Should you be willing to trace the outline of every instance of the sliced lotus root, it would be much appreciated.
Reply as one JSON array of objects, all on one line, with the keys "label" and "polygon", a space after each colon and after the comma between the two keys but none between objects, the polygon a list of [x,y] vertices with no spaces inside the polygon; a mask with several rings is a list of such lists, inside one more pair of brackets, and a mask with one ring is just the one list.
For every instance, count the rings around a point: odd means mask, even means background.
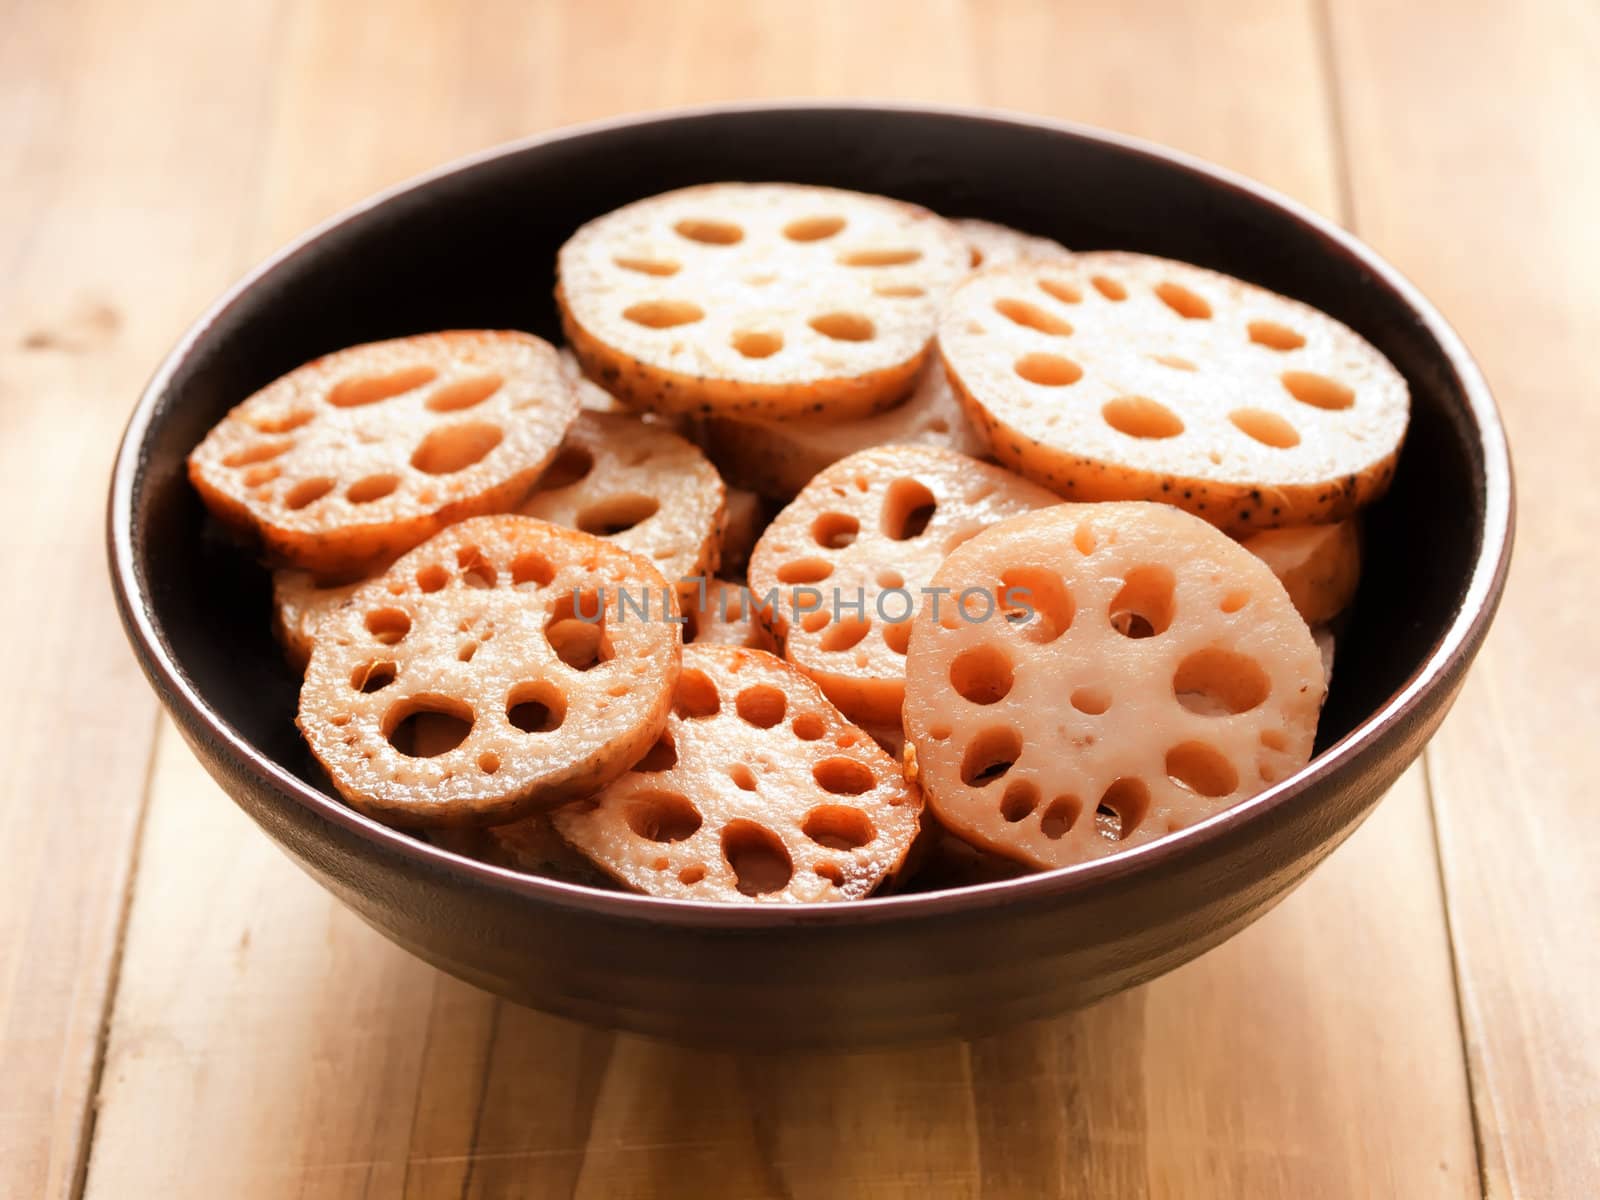
[{"label": "sliced lotus root", "polygon": [[1069,257],[1071,252],[1059,243],[1050,239],[1028,234],[1007,226],[977,219],[959,219],[952,222],[969,243],[971,267],[993,266],[1033,259],[1056,259]]},{"label": "sliced lotus root", "polygon": [[724,509],[724,486],[715,468],[693,444],[664,428],[645,424],[633,416],[585,411],[573,425],[555,459],[517,511],[605,538],[651,560],[671,584],[707,576],[716,568]]},{"label": "sliced lotus root", "polygon": [[354,572],[387,561],[459,519],[513,507],[554,454],[578,407],[554,348],[534,336],[513,332],[464,331],[422,335],[353,347],[315,360],[280,378],[238,405],[208,433],[189,458],[189,475],[207,505],[225,522],[258,535],[270,558],[324,575]]},{"label": "sliced lotus root", "polygon": [[771,651],[776,650],[776,642],[766,624],[756,612],[755,599],[743,585],[721,579],[712,579],[687,597],[694,603],[689,612],[688,641],[698,644],[710,643]]},{"label": "sliced lotus root", "polygon": [[992,524],[1031,509],[1061,502],[1054,494],[1004,470],[946,449],[924,446],[889,446],[855,453],[819,473],[771,523],[752,553],[749,584],[784,644],[786,657],[818,682],[831,700],[856,722],[873,726],[898,725],[904,693],[905,652],[912,618],[936,569],[952,549]]},{"label": "sliced lotus root", "polygon": [[792,184],[725,183],[686,188],[635,202],[583,225],[559,251],[557,294],[567,338],[589,376],[633,406],[660,412],[849,418],[888,407],[906,396],[928,355],[940,300],[968,269],[967,243],[951,225],[925,209],[885,197]]},{"label": "sliced lotus root", "polygon": [[726,574],[742,574],[755,544],[766,525],[767,515],[764,501],[756,492],[741,487],[727,487],[726,492],[724,519],[719,542],[718,567]]},{"label": "sliced lotus root", "polygon": [[282,568],[272,572],[274,633],[284,649],[286,658],[296,671],[303,672],[309,660],[313,643],[322,621],[360,588],[366,579],[328,583],[321,582],[312,573],[296,569]]},{"label": "sliced lotus root", "polygon": [[[391,824],[414,827],[501,822],[594,791],[636,762],[663,729],[678,669],[681,641],[673,593],[653,564],[602,539],[527,517],[504,515],[473,519],[451,527],[406,555],[329,615],[319,627],[300,697],[298,724],[338,791],[357,809]],[[650,609],[623,608],[620,591]]]},{"label": "sliced lotus root", "polygon": [[702,443],[726,478],[763,494],[786,499],[795,495],[819,472],[840,459],[864,449],[888,444],[929,444],[976,456],[987,454],[986,444],[971,427],[940,363],[934,362],[924,371],[910,397],[894,409],[849,423],[796,420],[773,421],[709,416],[700,426]]},{"label": "sliced lotus root", "polygon": [[1028,263],[979,271],[955,291],[941,318],[940,348],[959,395],[998,460],[1075,500],[1156,499],[1187,509],[1229,532],[1342,520],[1386,490],[1407,424],[1410,398],[1403,378],[1377,350],[1341,323],[1306,305],[1224,275],[1168,260],[1127,253],[1086,253],[1058,263]]},{"label": "sliced lotus root", "polygon": [[1311,754],[1325,686],[1319,650],[1310,632],[1265,564],[1206,523],[1169,505],[1124,503],[1057,506],[997,524],[953,552],[933,578],[959,602],[925,606],[914,623],[907,660],[905,727],[928,803],[944,826],[981,848],[1045,869],[1099,858],[1164,836],[1232,807],[1304,766]]},{"label": "sliced lotus root", "polygon": [[570,348],[562,347],[559,351],[562,367],[576,394],[580,407],[583,411],[606,413],[630,413],[634,411],[611,394],[584,375],[580,364]]},{"label": "sliced lotus root", "polygon": [[480,860],[523,873],[599,888],[615,890],[617,885],[612,878],[571,846],[555,832],[550,813],[540,812],[503,825],[471,831],[477,843],[472,849],[460,851]]},{"label": "sliced lotus root", "polygon": [[898,872],[918,832],[921,798],[895,761],[841,715],[809,680],[772,654],[704,643],[685,648],[671,715],[661,738],[643,760],[589,801],[567,806],[551,814],[556,829],[568,842],[625,885],[647,894],[697,900],[786,902],[860,899]]},{"label": "sliced lotus root", "polygon": [[1295,606],[1307,623],[1314,626],[1328,622],[1347,608],[1354,597],[1360,578],[1361,554],[1359,530],[1355,519],[1328,525],[1290,527],[1259,532],[1244,540],[1245,548],[1263,560],[1283,584]]}]

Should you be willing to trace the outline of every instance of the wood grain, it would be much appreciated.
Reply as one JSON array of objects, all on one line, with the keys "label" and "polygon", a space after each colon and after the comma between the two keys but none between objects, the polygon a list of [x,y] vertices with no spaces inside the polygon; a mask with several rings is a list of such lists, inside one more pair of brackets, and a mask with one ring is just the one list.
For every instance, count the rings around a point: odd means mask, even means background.
[{"label": "wood grain", "polygon": [[181,74],[151,67],[197,39],[270,45],[272,11],[261,6],[163,5],[150,8],[65,0],[12,6],[0,16],[0,334],[0,508],[9,515],[0,536],[6,572],[0,587],[0,628],[6,631],[0,717],[7,751],[0,796],[0,1196],[57,1197],[72,1195],[80,1175],[101,1033],[157,709],[125,645],[108,592],[101,525],[111,458],[128,408],[174,331],[243,264],[236,217],[252,203],[249,166],[270,71],[235,74],[220,59],[188,58]]},{"label": "wood grain", "polygon": [[[671,1195],[1468,1195],[1477,1189],[1468,1100],[1426,797],[1415,773],[1335,858],[1257,927],[1175,975],[1089,1011],[985,1040],[841,1057],[718,1056],[586,1029],[503,1004],[422,965],[366,928],[290,867],[210,783],[169,728],[159,743],[87,1181],[89,1196]],[[1308,6],[1236,1],[1225,18],[1147,2],[1067,8],[1035,4],[723,4],[500,4],[466,17],[446,4],[395,3],[377,23],[355,9],[304,2],[281,9],[277,57],[230,40],[235,77],[273,80],[272,122],[251,166],[256,198],[235,202],[252,244],[280,239],[375,187],[483,143],[572,120],[656,105],[761,94],[880,94],[994,103],[1113,125],[1211,155],[1335,212],[1338,190],[1315,15]],[[169,167],[188,186],[199,186],[217,167],[198,153]]]},{"label": "wood grain", "polygon": [[[1591,1196],[1600,1194],[1600,814],[1600,762],[1593,750],[1594,722],[1600,710],[1600,637],[1594,617],[1600,496],[1588,481],[1600,454],[1600,428],[1591,394],[1600,309],[1600,141],[1596,137],[1600,100],[1600,12],[1586,3],[1521,4],[1476,0],[1468,5],[1336,5],[1333,23],[1360,231],[1426,287],[1477,353],[1499,397],[1518,469],[1519,529],[1512,579],[1496,626],[1460,701],[1428,752],[1463,999],[1487,1189],[1492,1196]],[[1424,56],[1403,50],[1427,42]]]}]

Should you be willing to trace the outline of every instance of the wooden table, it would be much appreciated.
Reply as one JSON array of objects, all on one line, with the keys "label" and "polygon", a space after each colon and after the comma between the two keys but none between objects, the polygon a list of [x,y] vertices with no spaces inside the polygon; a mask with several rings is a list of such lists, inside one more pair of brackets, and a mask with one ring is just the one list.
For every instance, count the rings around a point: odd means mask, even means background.
[{"label": "wooden table", "polygon": [[[321,4],[308,0],[3,0],[0,13],[0,461],[5,769],[0,775],[0,1196],[948,1196],[1600,1196],[1600,784],[1597,759],[1600,425],[1600,12],[1591,2],[1243,0],[1178,8],[1149,0],[855,3],[564,2]],[[103,491],[115,439],[143,377],[208,298],[272,247],[363,194],[465,151],[576,120],[690,101],[800,94],[887,96],[997,105],[1102,124],[1169,142],[1257,176],[1350,225],[1410,273],[1460,327],[1496,386],[1518,460],[1522,516],[1516,568],[1497,627],[1456,709],[1426,755],[1361,831],[1294,896],[1232,943],[1159,981],[1088,1011],[972,1043],[821,1059],[718,1056],[595,1031],[516,1009],[428,968],[371,931],[293,868],[215,788],[160,717],[112,615],[101,546]]]}]

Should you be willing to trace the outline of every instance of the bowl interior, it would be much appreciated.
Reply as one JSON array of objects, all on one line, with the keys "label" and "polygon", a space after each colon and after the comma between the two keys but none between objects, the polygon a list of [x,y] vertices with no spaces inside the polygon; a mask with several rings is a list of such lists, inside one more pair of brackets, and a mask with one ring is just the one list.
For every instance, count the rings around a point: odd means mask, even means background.
[{"label": "bowl interior", "polygon": [[1180,258],[1237,275],[1325,309],[1376,344],[1407,377],[1413,396],[1412,426],[1392,491],[1367,515],[1366,572],[1344,633],[1318,741],[1319,751],[1341,738],[1417,672],[1457,615],[1476,564],[1486,515],[1483,448],[1459,380],[1411,304],[1352,250],[1253,188],[1140,147],[1061,130],[976,115],[869,109],[803,108],[707,112],[604,127],[499,153],[411,187],[336,223],[277,261],[213,315],[154,397],[131,502],[137,583],[169,653],[224,722],[314,788],[329,790],[292,723],[299,681],[285,665],[270,633],[268,577],[260,567],[207,533],[202,507],[185,479],[184,456],[227,409],[276,376],[319,354],[353,343],[439,328],[510,327],[558,337],[552,293],[555,250],[581,222],[632,199],[681,185],[726,179],[802,181],[879,192],[918,202],[951,216],[979,216],[1057,239],[1073,248],[1125,248]]}]

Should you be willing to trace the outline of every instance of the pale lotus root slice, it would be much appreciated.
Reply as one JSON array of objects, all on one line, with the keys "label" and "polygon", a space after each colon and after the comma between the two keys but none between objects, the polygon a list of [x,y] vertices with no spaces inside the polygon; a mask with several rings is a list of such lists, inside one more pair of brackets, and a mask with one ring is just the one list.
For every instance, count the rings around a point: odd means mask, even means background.
[{"label": "pale lotus root slice", "polygon": [[[652,563],[602,539],[527,517],[500,514],[459,523],[410,552],[326,617],[319,627],[300,696],[298,725],[338,791],[356,809],[393,825],[413,827],[500,823],[593,791],[635,763],[663,729],[682,650],[674,595]],[[619,590],[651,605],[645,616],[620,605]]]},{"label": "pale lotus root slice", "polygon": [[687,596],[692,605],[688,610],[687,641],[697,644],[717,644],[772,651],[776,651],[776,642],[767,625],[757,613],[755,599],[744,585],[723,579],[712,579]]},{"label": "pale lotus root slice", "polygon": [[352,347],[315,360],[280,378],[232,409],[189,456],[189,476],[206,503],[223,521],[258,536],[269,559],[327,576],[375,568],[461,518],[509,509],[520,499],[555,452],[578,404],[554,348],[536,337],[518,332],[460,331],[421,335]]},{"label": "pale lotus root slice", "polygon": [[1290,527],[1259,532],[1244,540],[1243,546],[1265,562],[1286,589],[1297,610],[1309,625],[1325,624],[1345,610],[1354,598],[1360,579],[1361,551],[1358,521],[1352,519],[1328,525]]},{"label": "pale lotus root slice", "polygon": [[322,621],[355,593],[366,581],[365,577],[353,581],[325,583],[309,572],[291,568],[281,568],[272,572],[274,633],[284,650],[287,660],[296,671],[303,673],[310,657],[312,646]]},{"label": "pale lotus root slice", "polygon": [[987,454],[987,445],[969,423],[940,363],[935,360],[925,369],[910,397],[890,410],[851,422],[829,422],[799,419],[776,421],[714,416],[701,421],[701,442],[726,477],[741,486],[781,499],[792,498],[818,473],[847,455],[877,446],[893,444],[922,444],[940,446],[975,457]]},{"label": "pale lotus root slice", "polygon": [[634,411],[621,401],[584,375],[581,365],[569,347],[562,347],[559,351],[562,367],[575,392],[581,409],[589,412],[612,413],[630,413]]},{"label": "pale lotus root slice", "polygon": [[1031,259],[1058,259],[1070,257],[1071,251],[1051,239],[1025,233],[1007,226],[983,220],[966,218],[952,222],[968,242],[971,254],[971,264],[973,268],[1003,265]]},{"label": "pale lotus root slice", "polygon": [[725,487],[715,468],[693,444],[666,429],[642,423],[635,416],[588,411],[579,415],[556,457],[516,511],[603,537],[650,560],[673,585],[711,575],[716,569],[724,510]]},{"label": "pale lotus root slice", "polygon": [[727,183],[683,188],[629,204],[582,226],[559,251],[557,296],[568,341],[589,376],[633,406],[669,413],[851,418],[889,407],[905,397],[929,354],[940,301],[968,269],[968,245],[954,227],[926,209],[884,197],[795,184]]},{"label": "pale lotus root slice", "polygon": [[727,487],[726,492],[724,519],[719,541],[718,568],[726,574],[743,573],[752,550],[766,524],[767,516],[765,504],[761,496],[751,490],[739,487]]},{"label": "pale lotus root slice", "polygon": [[932,601],[917,615],[907,657],[905,730],[914,752],[913,770],[941,824],[981,848],[1044,869],[1092,860],[1152,841],[1230,808],[1303,767],[1311,754],[1326,683],[1313,636],[1266,565],[1203,521],[1167,505],[1127,502],[1057,506],[998,524],[957,549],[934,576],[934,585],[971,593],[964,612],[946,599],[936,614]]},{"label": "pale lotus root slice", "polygon": [[701,644],[685,648],[671,716],[661,740],[635,767],[589,800],[558,809],[550,818],[563,838],[622,883],[650,895],[712,901],[808,902],[860,899],[900,871],[918,832],[921,796],[905,779],[898,764],[832,706],[812,682],[781,660],[761,651]]},{"label": "pale lotus root slice", "polygon": [[904,693],[905,648],[924,590],[949,551],[996,522],[1039,507],[1061,503],[1056,495],[1005,470],[945,449],[926,446],[887,446],[857,453],[820,472],[768,526],[751,557],[749,584],[783,644],[786,658],[816,680],[831,700],[856,722],[875,727],[898,725]]},{"label": "pale lotus root slice", "polygon": [[959,396],[997,459],[1073,500],[1152,499],[1178,505],[1235,535],[1277,526],[1333,522],[1347,517],[1387,489],[1407,424],[1410,400],[1405,382],[1388,360],[1352,330],[1309,306],[1224,275],[1187,264],[1130,253],[1094,252],[1051,264],[1029,263],[978,271],[954,292],[940,320],[940,349]]}]

